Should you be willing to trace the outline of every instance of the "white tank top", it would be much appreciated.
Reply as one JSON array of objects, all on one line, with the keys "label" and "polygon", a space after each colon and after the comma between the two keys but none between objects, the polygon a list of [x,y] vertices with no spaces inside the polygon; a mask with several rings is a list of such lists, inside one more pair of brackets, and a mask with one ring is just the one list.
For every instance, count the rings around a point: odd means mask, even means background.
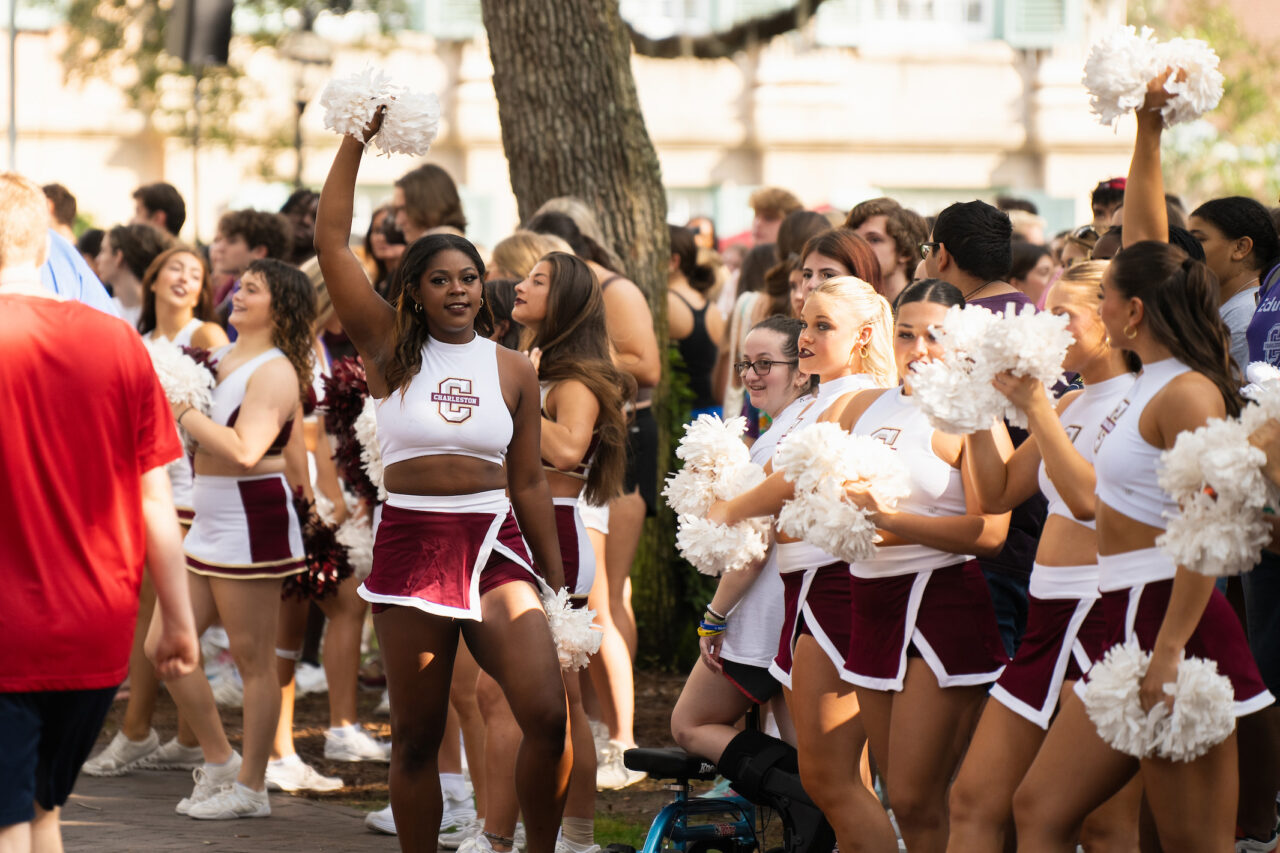
[{"label": "white tank top", "polygon": [[[212,392],[212,401],[210,416],[216,423],[232,426],[243,401],[249,380],[258,367],[275,358],[285,358],[284,352],[274,347],[240,365],[218,382]],[[235,344],[231,344],[214,351],[213,358],[220,361]]]},{"label": "white tank top", "polygon": [[[774,448],[774,459],[783,441],[790,435],[816,422],[836,400],[847,394],[876,387],[874,380],[866,374],[854,374],[819,384],[817,398],[801,398],[805,403],[794,411],[789,424],[781,424]],[[836,563],[839,559],[806,542],[776,543],[775,550],[779,572],[786,573],[809,570]],[[772,427],[765,435],[776,431]],[[783,414],[792,410],[790,406]]]},{"label": "white tank top", "polygon": [[164,341],[180,347],[189,347],[194,333],[202,327],[205,321],[193,317],[172,339],[165,338],[157,328],[150,333],[149,338],[152,342],[159,342]]},{"label": "white tank top", "polygon": [[431,338],[423,348],[421,368],[401,394],[399,390],[376,402],[378,438],[384,465],[422,456],[445,455],[467,456],[502,465],[513,434],[513,420],[502,393],[497,363],[497,344],[478,334],[467,344],[447,344]]},{"label": "white tank top", "polygon": [[[855,425],[852,432],[877,439],[901,453],[909,471],[912,489],[907,499],[899,503],[899,511],[920,515],[942,517],[966,514],[965,496],[960,470],[938,456],[931,447],[934,430],[919,407],[900,388],[884,392],[866,410]],[[948,566],[971,559],[970,555],[959,555],[918,544],[905,544],[878,547],[875,559],[850,564],[851,571],[855,576],[870,578],[904,575]]]},{"label": "white tank top", "polygon": [[1157,480],[1159,459],[1162,449],[1149,444],[1142,436],[1139,429],[1140,418],[1150,400],[1174,378],[1191,370],[1173,357],[1146,366],[1120,402],[1100,424],[1093,447],[1096,473],[1096,493],[1103,504],[1133,519],[1153,527],[1164,529],[1167,524],[1164,513],[1176,514],[1179,508],[1177,502],[1161,489]]},{"label": "white tank top", "polygon": [[[1094,442],[1102,422],[1115,408],[1133,384],[1136,377],[1129,373],[1124,373],[1103,382],[1085,386],[1083,392],[1070,402],[1061,414],[1061,422],[1076,451],[1090,464],[1094,463]],[[1095,521],[1076,519],[1047,474],[1043,461],[1039,464],[1038,477],[1039,486],[1048,503],[1048,515],[1058,515],[1091,529],[1095,529]]]}]

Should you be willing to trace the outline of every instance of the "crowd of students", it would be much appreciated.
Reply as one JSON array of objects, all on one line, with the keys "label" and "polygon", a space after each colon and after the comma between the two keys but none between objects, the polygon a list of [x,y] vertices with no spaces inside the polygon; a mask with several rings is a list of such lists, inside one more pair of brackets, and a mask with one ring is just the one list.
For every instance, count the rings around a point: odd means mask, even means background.
[{"label": "crowd of students", "polygon": [[[44,721],[3,726],[12,754],[0,831],[46,838],[78,772],[115,777],[139,768],[193,770],[195,785],[176,813],[208,820],[269,816],[267,789],[333,791],[344,785],[300,760],[291,737],[295,684],[311,603],[283,591],[312,569],[294,492],[318,504],[328,525],[366,518],[375,532],[371,570],[314,602],[328,619],[322,651],[329,692],[328,759],[389,762],[390,805],[368,816],[369,828],[398,835],[402,849],[594,853],[595,793],[642,779],[622,761],[634,741],[636,628],[628,579],[645,519],[657,511],[661,478],[652,392],[663,378],[652,312],[583,201],[554,198],[486,253],[465,238],[467,222],[454,181],[434,164],[408,171],[353,246],[354,193],[364,145],[345,137],[321,193],[297,190],[278,214],[246,209],[224,214],[208,251],[179,241],[186,208],[167,183],[139,188],[131,222],[74,237],[75,197],[56,183],[38,190],[14,174],[2,178],[0,390],[22,425],[5,444],[6,514],[22,533],[0,549],[0,570],[16,584],[24,560],[44,584],[57,573],[32,542],[86,536],[96,569],[73,583],[79,613],[102,618],[0,673],[1,720]],[[864,201],[847,212],[811,211],[783,188],[757,190],[750,238],[722,242],[706,216],[670,229],[666,328],[692,399],[687,413],[746,417],[752,458],[770,472],[780,448],[807,426],[826,421],[894,447],[910,470],[911,494],[892,511],[853,491],[884,537],[872,559],[849,564],[776,530],[766,559],[723,577],[699,621],[702,652],[670,717],[673,739],[688,751],[718,762],[753,704],[767,707],[766,730],[796,747],[800,779],[845,850],[1075,850],[1274,850],[1280,769],[1280,568],[1270,550],[1242,583],[1222,587],[1171,563],[1154,545],[1176,505],[1156,482],[1159,452],[1209,418],[1238,413],[1247,362],[1280,363],[1280,244],[1274,211],[1241,196],[1207,201],[1188,213],[1161,179],[1159,95],[1141,107],[1131,172],[1094,188],[1092,222],[1049,238],[1033,204],[1014,198],[953,203],[928,220],[889,197]],[[956,436],[936,431],[912,399],[913,367],[941,356],[934,330],[953,305],[1060,313],[1074,338],[1054,394],[1027,378],[1002,374],[996,386],[1031,424]],[[1183,653],[1213,659],[1235,689],[1238,732],[1193,763],[1128,758],[1105,745],[1074,690],[1110,646],[1134,637],[1153,657],[1143,696],[1153,704]],[[383,499],[358,498],[322,418],[336,361],[358,357],[374,408]],[[81,329],[69,372],[109,347],[133,372],[78,377],[73,386],[127,441],[42,419],[24,391],[60,342],[60,326]],[[162,400],[142,344],[207,350],[216,381],[209,408]],[[561,669],[541,595],[559,589],[596,612],[603,642],[586,671]],[[373,739],[357,720],[357,679],[368,603],[387,684],[392,742]],[[777,517],[793,486],[774,472],[761,485],[706,512],[718,523]],[[121,495],[113,545],[65,518],[105,503],[79,486],[95,475]],[[188,639],[219,636],[235,671],[209,681]],[[96,756],[87,756],[125,671],[130,692],[119,730]],[[179,709],[179,729],[165,740],[150,725],[162,680]],[[242,753],[231,748],[218,713],[229,692],[244,706]],[[60,672],[68,641],[97,646],[95,665]],[[69,474],[66,464],[94,449],[130,459]],[[62,691],[67,701],[54,728],[42,694]],[[54,293],[85,302],[59,321]],[[5,619],[9,638],[50,627]],[[130,427],[93,383],[128,403]],[[56,607],[36,583],[27,610]],[[128,569],[108,583],[95,574],[111,564]],[[1276,464],[1280,441],[1257,438]]]}]

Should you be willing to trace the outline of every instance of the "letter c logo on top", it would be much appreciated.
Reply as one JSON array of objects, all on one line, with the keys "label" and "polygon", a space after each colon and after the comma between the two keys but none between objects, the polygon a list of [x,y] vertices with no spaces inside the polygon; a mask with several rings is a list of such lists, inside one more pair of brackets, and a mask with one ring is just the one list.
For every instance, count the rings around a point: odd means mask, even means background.
[{"label": "letter c logo on top", "polygon": [[448,378],[439,382],[438,391],[431,394],[431,400],[437,402],[438,413],[447,423],[461,424],[471,418],[475,407],[479,406],[481,400],[472,394],[472,383],[470,379]]}]

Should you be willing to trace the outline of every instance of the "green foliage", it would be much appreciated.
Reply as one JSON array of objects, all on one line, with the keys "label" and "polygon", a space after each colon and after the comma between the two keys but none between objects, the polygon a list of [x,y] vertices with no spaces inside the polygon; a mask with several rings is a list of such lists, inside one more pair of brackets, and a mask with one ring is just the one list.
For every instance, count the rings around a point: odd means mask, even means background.
[{"label": "green foliage", "polygon": [[1209,198],[1238,194],[1255,197],[1270,203],[1280,191],[1280,115],[1273,109],[1275,70],[1280,67],[1280,46],[1256,38],[1225,0],[1186,0],[1175,17],[1164,13],[1164,4],[1154,0],[1130,0],[1129,22],[1152,27],[1161,39],[1176,36],[1204,39],[1219,55],[1225,80],[1223,100],[1217,109],[1199,122],[1176,127],[1167,133],[1163,159],[1169,190],[1185,195],[1192,205]]},{"label": "green foliage", "polygon": [[597,811],[594,821],[594,832],[597,843],[603,846],[614,843],[625,844],[638,850],[642,848],[648,832],[648,826],[641,822],[607,814]]}]

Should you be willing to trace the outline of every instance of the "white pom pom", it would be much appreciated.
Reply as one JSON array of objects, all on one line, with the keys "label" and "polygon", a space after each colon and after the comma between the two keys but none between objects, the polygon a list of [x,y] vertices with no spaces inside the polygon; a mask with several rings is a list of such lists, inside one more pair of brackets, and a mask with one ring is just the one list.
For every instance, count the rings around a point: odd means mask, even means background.
[{"label": "white pom pom", "polygon": [[393,89],[391,78],[381,69],[366,67],[362,71],[332,80],[326,85],[319,98],[320,103],[325,109],[323,122],[326,128],[362,141],[365,128],[373,118],[378,107],[389,103],[389,96]]},{"label": "white pom pom", "polygon": [[1156,543],[1174,563],[1205,575],[1216,576],[1238,575],[1252,570],[1261,558],[1261,551],[1271,540],[1271,527],[1261,509],[1245,507],[1228,501],[1216,500],[1210,495],[1201,493],[1183,501],[1179,513],[1170,515],[1166,531],[1157,537]]},{"label": "white pom pom", "polygon": [[1003,418],[1016,427],[1027,427],[1026,416],[991,385],[995,375],[1004,372],[1033,377],[1047,388],[1062,378],[1062,360],[1073,340],[1065,316],[1036,311],[1031,305],[999,316],[980,306],[950,307],[942,325],[934,330],[942,347],[941,357],[914,367],[910,382],[913,398],[936,430],[962,435],[990,428],[995,418]]},{"label": "white pom pom", "polygon": [[724,571],[741,570],[755,562],[763,559],[769,546],[758,524],[742,523],[731,526],[719,524],[691,515],[684,515],[679,517],[676,541],[677,548],[684,558],[702,573],[717,576]]},{"label": "white pom pom", "polygon": [[1090,95],[1090,106],[1102,124],[1113,126],[1118,118],[1141,106],[1145,99],[1148,83],[1169,68],[1175,69],[1163,87],[1172,96],[1161,111],[1165,126],[1192,121],[1216,107],[1222,98],[1224,78],[1218,69],[1219,57],[1204,41],[1177,38],[1165,43],[1157,43],[1150,29],[1145,27],[1140,32],[1130,25],[1109,34],[1094,45],[1086,61],[1083,82]]},{"label": "white pom pom", "polygon": [[683,468],[668,477],[662,493],[670,507],[679,515],[687,514],[699,516],[704,516],[716,498],[713,486],[708,477],[692,468]]},{"label": "white pom pom", "polygon": [[321,94],[320,101],[325,108],[324,124],[326,128],[362,141],[365,128],[373,118],[378,107],[386,106],[381,128],[372,140],[383,154],[401,153],[416,156],[425,155],[438,134],[441,111],[438,99],[434,94],[419,92],[399,86],[382,70],[367,66],[363,71],[330,81]]},{"label": "white pom pom", "polygon": [[1165,692],[1173,696],[1172,713],[1163,702],[1143,713],[1139,697],[1140,684],[1150,664],[1151,655],[1140,648],[1135,637],[1125,643],[1114,646],[1089,671],[1083,698],[1086,711],[1102,739],[1119,752],[1139,758],[1155,755],[1170,760],[1185,762],[1194,760],[1227,738],[1234,729],[1234,694],[1229,680],[1218,673],[1216,662],[1197,658],[1185,659],[1178,664],[1176,683],[1164,685]]},{"label": "white pom pom", "polygon": [[372,397],[365,397],[363,410],[353,425],[355,435],[361,446],[361,458],[365,471],[371,482],[378,490],[379,500],[386,500],[387,494],[384,484],[384,468],[381,458],[380,446],[377,435],[376,407]]},{"label": "white pom pom", "polygon": [[174,405],[189,405],[207,414],[211,406],[215,377],[210,370],[187,355],[181,348],[166,341],[154,342],[144,339],[144,343],[152,360],[153,367],[167,399]]},{"label": "white pom pom", "polygon": [[[1255,403],[1261,411],[1253,414],[1254,420],[1259,422],[1264,419],[1280,417],[1280,370],[1265,362],[1251,362],[1244,371],[1249,384],[1241,389],[1244,396]],[[1261,423],[1251,423],[1251,431]]]},{"label": "white pom pom", "polygon": [[374,537],[371,523],[367,517],[358,517],[353,515],[348,517],[336,530],[335,537],[339,543],[346,547],[349,561],[353,569],[353,573],[357,580],[362,582],[368,577],[372,569]]},{"label": "white pom pom", "polygon": [[441,110],[437,96],[432,93],[423,93],[405,89],[398,92],[388,106],[381,128],[373,141],[384,154],[405,154],[413,156],[424,156],[438,135]]},{"label": "white pom pom", "polygon": [[678,445],[676,455],[689,467],[699,470],[743,464],[750,461],[749,451],[742,439],[746,426],[746,417],[734,417],[725,421],[714,415],[703,414],[687,426],[685,432]]},{"label": "white pom pom", "polygon": [[909,474],[899,455],[890,447],[868,436],[850,434],[834,423],[818,423],[793,433],[779,448],[775,461],[776,469],[795,485],[795,497],[784,505],[778,516],[778,528],[790,537],[803,539],[842,560],[849,562],[871,559],[880,540],[868,512],[849,501],[845,494],[847,486],[870,494],[882,510],[891,511],[912,492]]},{"label": "white pom pom", "polygon": [[554,592],[544,589],[543,604],[556,646],[560,665],[563,670],[574,671],[586,668],[589,664],[589,657],[599,651],[603,635],[603,630],[592,624],[597,612],[590,609],[573,609],[568,591],[562,588]]}]

